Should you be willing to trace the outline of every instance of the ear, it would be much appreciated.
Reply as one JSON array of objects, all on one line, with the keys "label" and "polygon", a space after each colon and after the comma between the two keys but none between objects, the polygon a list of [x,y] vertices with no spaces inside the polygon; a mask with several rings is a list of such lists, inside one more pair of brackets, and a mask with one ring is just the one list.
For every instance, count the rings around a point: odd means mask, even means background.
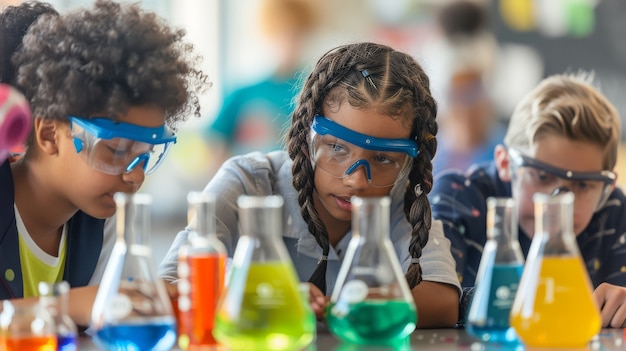
[{"label": "ear", "polygon": [[509,157],[508,152],[505,146],[500,144],[495,147],[494,152],[494,157],[495,163],[498,173],[499,178],[503,181],[510,182],[511,180],[511,173],[509,161]]},{"label": "ear", "polygon": [[34,133],[35,143],[42,152],[49,155],[53,155],[58,152],[57,135],[57,125],[54,120],[37,117],[34,120]]}]

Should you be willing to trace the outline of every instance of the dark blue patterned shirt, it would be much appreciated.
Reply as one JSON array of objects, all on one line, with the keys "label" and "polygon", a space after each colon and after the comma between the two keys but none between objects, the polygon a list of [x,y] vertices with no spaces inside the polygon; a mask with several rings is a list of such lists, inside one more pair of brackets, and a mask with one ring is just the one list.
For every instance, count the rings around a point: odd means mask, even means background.
[{"label": "dark blue patterned shirt", "polygon": [[[491,196],[498,197],[511,197],[510,183],[500,180],[494,162],[475,165],[465,174],[453,172],[443,174],[435,180],[433,188],[429,196],[432,205],[433,217],[443,222],[445,235],[451,242],[451,250],[456,262],[456,270],[463,287],[470,287],[474,284],[486,238],[486,199]],[[588,226],[577,238],[580,251],[589,273],[594,289],[603,282],[626,287],[626,203],[624,193],[617,187],[602,208],[594,214]],[[524,256],[527,256],[531,240],[519,227],[519,240]]]}]

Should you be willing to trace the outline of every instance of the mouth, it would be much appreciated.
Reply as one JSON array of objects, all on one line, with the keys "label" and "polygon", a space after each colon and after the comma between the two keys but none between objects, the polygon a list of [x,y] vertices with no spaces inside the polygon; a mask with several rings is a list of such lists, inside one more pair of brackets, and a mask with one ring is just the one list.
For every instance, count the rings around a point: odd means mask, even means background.
[{"label": "mouth", "polygon": [[335,201],[339,209],[340,209],[347,212],[351,212],[351,209],[352,205],[350,199],[350,197],[344,197],[334,196]]}]

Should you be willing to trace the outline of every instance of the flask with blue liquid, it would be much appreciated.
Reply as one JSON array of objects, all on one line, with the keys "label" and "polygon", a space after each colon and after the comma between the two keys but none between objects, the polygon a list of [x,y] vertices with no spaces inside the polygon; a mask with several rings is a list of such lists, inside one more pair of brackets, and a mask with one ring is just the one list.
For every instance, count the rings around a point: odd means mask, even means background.
[{"label": "flask with blue liquid", "polygon": [[116,193],[114,197],[116,204],[116,227],[117,237],[98,290],[92,311],[91,324],[94,341],[100,348],[113,351],[137,350],[156,351],[170,350],[176,341],[176,325],[171,303],[163,282],[158,278],[154,267],[151,249],[148,243],[150,218],[151,197],[146,194],[134,194]]},{"label": "flask with blue liquid", "polygon": [[518,224],[515,204],[513,198],[500,198],[488,197],[487,202],[487,241],[484,247],[477,275],[474,294],[471,301],[466,321],[466,329],[469,334],[485,342],[506,343],[515,343],[519,342],[516,334],[509,321],[510,312],[514,301],[523,270],[524,260],[518,241]]},{"label": "flask with blue liquid", "polygon": [[56,283],[50,283],[41,281],[38,286],[38,290],[40,295],[40,301],[48,310],[54,321],[57,340],[57,351],[74,351],[78,350],[78,330],[76,325],[68,314],[68,298],[70,287],[68,281],[63,281]]}]

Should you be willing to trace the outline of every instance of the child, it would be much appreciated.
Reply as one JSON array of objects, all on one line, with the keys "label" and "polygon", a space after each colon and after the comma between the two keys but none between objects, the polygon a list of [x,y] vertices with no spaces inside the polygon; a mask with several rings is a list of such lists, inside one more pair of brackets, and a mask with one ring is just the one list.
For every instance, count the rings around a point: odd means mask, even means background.
[{"label": "child", "polygon": [[18,71],[16,83],[29,100],[34,119],[25,154],[15,162],[0,165],[0,258],[0,299],[38,296],[37,285],[39,281],[56,282],[67,279],[73,288],[70,294],[70,314],[79,325],[87,325],[96,287],[76,288],[97,284],[101,278],[114,238],[111,231],[103,231],[105,220],[115,214],[114,192],[134,193],[142,185],[145,176],[156,169],[175,140],[174,127],[191,113],[199,116],[198,93],[205,89],[207,77],[195,67],[197,61],[190,45],[182,42],[185,32],[172,29],[154,14],[142,11],[138,5],[123,5],[107,0],[100,0],[89,10],[79,10],[57,17],[43,16],[31,26],[14,58]]},{"label": "child", "polygon": [[[312,306],[319,318],[328,302],[323,296],[331,293],[351,235],[351,195],[365,197],[390,195],[392,199],[391,239],[405,271],[417,305],[420,327],[441,327],[454,325],[458,312],[459,286],[454,271],[453,261],[439,222],[431,222],[430,206],[426,196],[432,185],[431,159],[436,149],[436,104],[430,93],[428,78],[412,57],[388,47],[372,43],[360,43],[338,47],[328,52],[320,59],[304,83],[287,137],[288,151],[277,151],[267,154],[257,152],[232,158],[225,163],[204,190],[215,194],[221,202],[217,209],[217,232],[232,258],[239,236],[236,199],[241,195],[281,195],[285,201],[284,240],[301,280],[313,282]],[[167,280],[175,280],[178,248],[186,241],[188,230],[178,234],[160,268],[160,276]],[[335,162],[342,145],[355,153],[340,163]],[[365,138],[376,141],[368,145]]]},{"label": "child", "polygon": [[486,197],[514,197],[519,207],[519,242],[526,257],[534,231],[534,217],[532,195],[537,192],[552,194],[557,189],[571,191],[575,194],[574,213],[574,229],[579,247],[595,290],[594,295],[600,308],[604,327],[626,327],[626,277],[626,257],[623,253],[626,248],[626,205],[623,192],[615,186],[616,175],[612,171],[615,165],[620,134],[620,118],[614,106],[581,75],[555,75],[544,80],[519,103],[511,118],[504,143],[495,148],[494,162],[476,165],[465,175],[458,173],[446,173],[436,184],[430,196],[433,206],[434,217],[443,221],[445,233],[452,243],[452,251],[457,263],[457,271],[463,287],[473,286],[486,238]]}]

